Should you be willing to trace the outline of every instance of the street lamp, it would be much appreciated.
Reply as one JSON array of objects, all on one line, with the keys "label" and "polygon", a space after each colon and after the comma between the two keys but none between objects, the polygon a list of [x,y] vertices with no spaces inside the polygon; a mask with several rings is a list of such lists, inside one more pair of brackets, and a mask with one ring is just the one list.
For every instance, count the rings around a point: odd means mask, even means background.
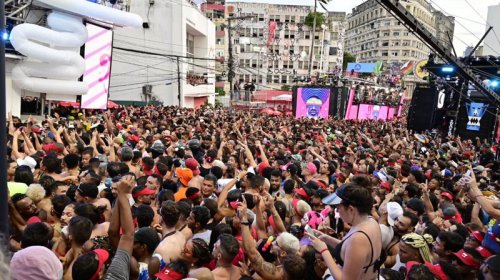
[{"label": "street lamp", "polygon": [[323,67],[324,65],[323,58],[325,46],[325,32],[328,28],[328,26],[324,24],[322,24],[321,27],[323,31],[322,38],[322,44],[320,60],[320,73],[323,73]]}]

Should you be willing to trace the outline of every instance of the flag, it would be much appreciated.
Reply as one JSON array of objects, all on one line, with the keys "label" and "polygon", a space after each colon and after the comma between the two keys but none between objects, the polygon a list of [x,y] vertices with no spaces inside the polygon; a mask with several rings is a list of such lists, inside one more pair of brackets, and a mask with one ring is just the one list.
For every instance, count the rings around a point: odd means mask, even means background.
[{"label": "flag", "polygon": [[413,74],[414,62],[410,61],[408,61],[401,67],[401,71],[403,75],[409,75]]},{"label": "flag", "polygon": [[272,43],[273,45],[275,34],[276,29],[277,25],[277,22],[273,21],[270,21],[269,24],[269,33],[267,43],[267,47],[269,47]]}]

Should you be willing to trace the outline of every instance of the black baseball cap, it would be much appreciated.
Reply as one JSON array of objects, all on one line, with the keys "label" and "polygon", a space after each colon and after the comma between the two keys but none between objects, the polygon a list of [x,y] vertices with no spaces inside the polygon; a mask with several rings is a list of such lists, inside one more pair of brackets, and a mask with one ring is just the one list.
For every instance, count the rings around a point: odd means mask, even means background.
[{"label": "black baseball cap", "polygon": [[134,237],[134,242],[145,244],[148,248],[149,252],[154,252],[154,251],[161,241],[160,238],[155,230],[149,227],[142,227],[135,232]]},{"label": "black baseball cap", "polygon": [[77,187],[76,191],[78,191],[81,196],[86,197],[97,198],[99,191],[97,185],[96,185],[92,183],[82,183]]}]

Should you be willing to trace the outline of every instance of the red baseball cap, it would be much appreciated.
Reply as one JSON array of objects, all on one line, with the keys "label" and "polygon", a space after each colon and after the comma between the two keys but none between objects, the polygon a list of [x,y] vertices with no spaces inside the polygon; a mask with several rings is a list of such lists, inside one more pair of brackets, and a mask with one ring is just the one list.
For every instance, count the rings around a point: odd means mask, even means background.
[{"label": "red baseball cap", "polygon": [[476,249],[477,253],[478,251],[482,257],[486,259],[487,258],[493,255],[489,250],[484,247],[480,246],[479,245]]},{"label": "red baseball cap", "polygon": [[[427,262],[425,262],[425,266],[427,266],[431,272],[437,279],[442,280],[448,280],[448,278],[447,276],[443,271],[440,265],[438,264],[434,264]],[[406,263],[407,273],[410,271],[412,266],[418,264],[416,265],[421,264],[421,263],[414,261],[410,261]]]},{"label": "red baseball cap", "polygon": [[97,280],[99,277],[99,273],[103,266],[105,264],[109,257],[109,252],[103,249],[96,249],[92,251],[92,252],[96,254],[98,258],[99,262],[98,268],[97,269],[93,276],[89,279],[92,280]]},{"label": "red baseball cap", "polygon": [[184,278],[184,275],[168,267],[166,267],[156,274],[155,275],[158,279],[163,280],[180,280]]},{"label": "red baseball cap", "polygon": [[302,196],[303,197],[307,200],[311,199],[310,198],[310,196],[309,196],[304,188],[298,188],[300,189],[296,189],[295,192],[296,193]]},{"label": "red baseball cap", "polygon": [[468,230],[481,244],[484,238],[484,233],[483,233],[479,231],[472,231],[469,227]]},{"label": "red baseball cap", "polygon": [[380,184],[384,189],[385,187],[386,191],[391,192],[392,190],[392,188],[389,183],[390,182],[384,181]]},{"label": "red baseball cap", "polygon": [[132,191],[132,196],[135,198],[145,195],[151,195],[155,193],[155,191],[150,189],[145,186],[136,186]]},{"label": "red baseball cap", "polygon": [[185,164],[186,168],[188,168],[192,170],[194,176],[196,176],[200,174],[199,166],[200,166],[197,160],[193,158],[188,158],[187,160],[186,158]]},{"label": "red baseball cap", "polygon": [[476,269],[479,268],[480,264],[480,263],[476,261],[473,257],[462,249],[458,251],[453,253],[457,258],[459,258],[462,263],[468,266],[476,268]]},{"label": "red baseball cap", "polygon": [[453,195],[451,193],[447,192],[442,192],[441,195],[443,197],[445,197],[449,199],[449,200],[453,200]]}]

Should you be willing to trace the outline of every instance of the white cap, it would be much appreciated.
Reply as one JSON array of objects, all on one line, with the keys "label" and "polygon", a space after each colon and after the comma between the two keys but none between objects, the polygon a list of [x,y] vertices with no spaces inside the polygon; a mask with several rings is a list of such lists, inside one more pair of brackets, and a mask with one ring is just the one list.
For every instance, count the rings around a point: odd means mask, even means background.
[{"label": "white cap", "polygon": [[396,202],[388,202],[386,206],[387,208],[388,218],[388,222],[390,226],[394,226],[395,219],[402,216],[403,214],[403,210],[400,204]]},{"label": "white cap", "polygon": [[16,163],[17,161],[18,166],[26,166],[30,167],[31,171],[34,172],[36,167],[37,163],[35,159],[29,156],[27,156],[23,159],[17,159]]}]

